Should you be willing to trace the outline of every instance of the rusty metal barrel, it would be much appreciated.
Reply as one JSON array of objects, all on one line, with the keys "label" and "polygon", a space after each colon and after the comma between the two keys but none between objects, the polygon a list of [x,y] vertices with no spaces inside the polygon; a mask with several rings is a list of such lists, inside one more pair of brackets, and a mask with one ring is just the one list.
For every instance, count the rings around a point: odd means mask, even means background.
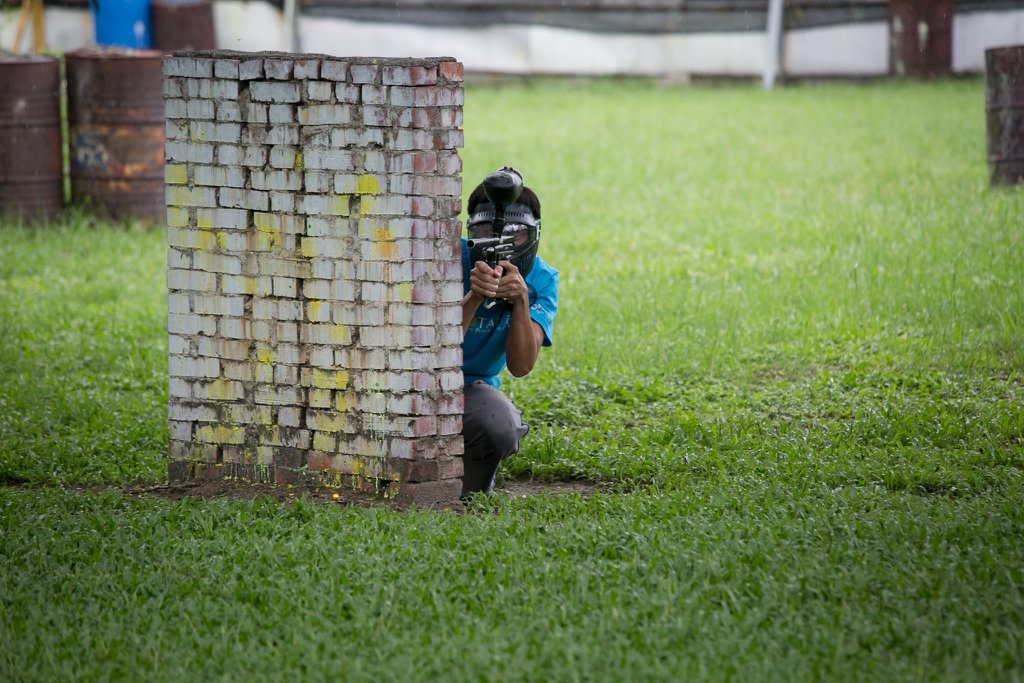
[{"label": "rusty metal barrel", "polygon": [[166,52],[172,52],[176,50],[214,50],[216,46],[212,0],[152,0],[150,5],[153,47]]},{"label": "rusty metal barrel", "polygon": [[71,194],[72,202],[90,205],[100,212],[116,218],[134,218],[156,221],[163,220],[165,209],[164,186],[164,156],[165,126],[161,62],[163,54],[156,50],[106,49],[85,49],[66,53]]},{"label": "rusty metal barrel", "polygon": [[986,49],[986,91],[987,155],[991,186],[1024,183],[1024,45]]},{"label": "rusty metal barrel", "polygon": [[61,208],[63,190],[60,117],[60,79],[59,62],[56,58],[5,56],[0,55],[0,214],[22,218],[27,221],[45,220],[56,214]]}]

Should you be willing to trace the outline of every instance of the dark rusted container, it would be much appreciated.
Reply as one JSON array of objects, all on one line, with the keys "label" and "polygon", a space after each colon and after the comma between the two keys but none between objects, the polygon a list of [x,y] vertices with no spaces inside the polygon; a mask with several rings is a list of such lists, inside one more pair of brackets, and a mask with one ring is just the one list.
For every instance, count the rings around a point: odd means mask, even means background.
[{"label": "dark rusted container", "polygon": [[986,107],[987,129],[987,156],[991,185],[1006,185],[1024,183],[1024,45],[986,49]]},{"label": "dark rusted container", "polygon": [[162,91],[162,53],[155,50],[88,49],[66,53],[71,194],[73,202],[88,204],[101,212],[117,218],[130,217],[156,221],[163,220],[165,212],[164,179],[164,158],[165,124]]},{"label": "dark rusted container", "polygon": [[890,72],[896,76],[927,79],[949,76],[952,70],[952,31],[954,11],[954,0],[889,0],[890,56]]},{"label": "dark rusted container", "polygon": [[168,52],[179,50],[212,50],[216,48],[212,0],[152,0],[150,5],[152,29],[153,48]]},{"label": "dark rusted container", "polygon": [[20,217],[28,221],[44,220],[56,214],[61,208],[63,187],[62,175],[59,94],[60,83],[59,62],[56,58],[0,56],[0,214]]}]

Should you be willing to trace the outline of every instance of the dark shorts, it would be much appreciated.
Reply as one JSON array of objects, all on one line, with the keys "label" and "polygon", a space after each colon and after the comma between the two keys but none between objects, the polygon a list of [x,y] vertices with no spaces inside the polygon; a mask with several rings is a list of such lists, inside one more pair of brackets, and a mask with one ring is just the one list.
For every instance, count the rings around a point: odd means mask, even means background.
[{"label": "dark shorts", "polygon": [[464,470],[462,498],[477,492],[489,493],[492,488],[495,474],[501,461],[517,451],[520,439],[528,433],[529,427],[522,422],[522,414],[508,398],[497,389],[481,381],[464,386],[464,406],[463,427],[464,449]]}]

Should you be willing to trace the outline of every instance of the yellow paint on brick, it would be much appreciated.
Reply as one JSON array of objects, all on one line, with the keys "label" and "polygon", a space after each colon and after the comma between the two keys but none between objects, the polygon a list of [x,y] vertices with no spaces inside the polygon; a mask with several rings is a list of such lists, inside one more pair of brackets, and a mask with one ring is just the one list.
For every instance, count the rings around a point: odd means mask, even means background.
[{"label": "yellow paint on brick", "polygon": [[218,243],[216,236],[213,232],[207,231],[199,231],[197,237],[199,248],[208,251],[214,251],[217,249]]},{"label": "yellow paint on brick", "polygon": [[165,181],[167,184],[182,185],[187,184],[187,167],[182,164],[169,164],[165,166]]},{"label": "yellow paint on brick", "polygon": [[279,246],[281,241],[279,232],[271,230],[257,229],[255,236],[255,243],[256,249],[263,251],[272,250]]},{"label": "yellow paint on brick", "polygon": [[244,443],[244,430],[240,427],[230,427],[222,425],[205,425],[198,428],[196,432],[196,436],[197,440],[204,443],[219,444],[230,444],[239,445]]},{"label": "yellow paint on brick", "polygon": [[398,253],[398,249],[393,234],[385,227],[375,229],[373,238],[375,242],[374,249],[376,254],[385,259],[392,259],[396,257]]},{"label": "yellow paint on brick", "polygon": [[356,398],[347,392],[337,392],[335,395],[335,407],[338,412],[348,412],[356,403]]},{"label": "yellow paint on brick", "polygon": [[344,325],[336,324],[331,327],[329,338],[331,344],[340,346],[347,345],[351,340],[351,334],[349,328]]},{"label": "yellow paint on brick", "polygon": [[331,434],[322,432],[315,432],[313,436],[313,450],[331,453],[336,450],[336,437]]},{"label": "yellow paint on brick", "polygon": [[259,435],[261,444],[268,444],[272,445],[280,442],[280,430],[279,426],[270,423],[265,429],[261,430]]},{"label": "yellow paint on brick", "polygon": [[215,241],[219,249],[223,250],[227,250],[227,235],[222,232],[216,232],[215,235]]},{"label": "yellow paint on brick", "polygon": [[207,390],[209,398],[213,400],[233,400],[236,398],[233,386],[228,380],[222,379],[218,379],[208,385]]},{"label": "yellow paint on brick", "polygon": [[350,197],[347,195],[341,194],[343,195],[332,195],[331,200],[330,211],[331,215],[338,216],[349,216],[349,211]]},{"label": "yellow paint on brick", "polygon": [[187,208],[175,207],[172,206],[168,208],[167,218],[169,227],[187,227],[189,223],[189,212]]},{"label": "yellow paint on brick", "polygon": [[301,239],[300,244],[300,253],[307,258],[313,258],[318,256],[315,246],[315,242],[308,239]]},{"label": "yellow paint on brick", "polygon": [[323,305],[323,301],[319,300],[309,300],[308,307],[309,319],[312,321],[319,321],[320,317],[321,309]]},{"label": "yellow paint on brick", "polygon": [[257,344],[256,350],[257,356],[257,360],[261,363],[271,363],[276,359],[272,349],[269,345],[261,344]]},{"label": "yellow paint on brick", "polygon": [[321,389],[334,389],[343,390],[347,388],[348,384],[348,373],[343,370],[328,371],[314,368],[312,377],[313,387]]},{"label": "yellow paint on brick", "polygon": [[379,191],[379,181],[375,175],[360,175],[357,180],[355,192],[359,194],[377,194]]},{"label": "yellow paint on brick", "polygon": [[294,170],[298,172],[304,172],[305,168],[304,163],[303,154],[300,149],[294,153]]},{"label": "yellow paint on brick", "polygon": [[216,217],[215,212],[209,209],[199,208],[201,209],[197,209],[196,222],[198,228],[203,228],[207,229],[216,227]]},{"label": "yellow paint on brick", "polygon": [[413,283],[400,283],[395,285],[395,290],[397,299],[402,302],[409,303],[412,301],[412,295]]},{"label": "yellow paint on brick", "polygon": [[259,230],[275,230],[279,229],[274,225],[275,214],[260,212],[254,212],[253,217],[253,225]]},{"label": "yellow paint on brick", "polygon": [[256,406],[255,417],[257,423],[265,427],[271,427],[274,423],[273,409],[269,406]]}]

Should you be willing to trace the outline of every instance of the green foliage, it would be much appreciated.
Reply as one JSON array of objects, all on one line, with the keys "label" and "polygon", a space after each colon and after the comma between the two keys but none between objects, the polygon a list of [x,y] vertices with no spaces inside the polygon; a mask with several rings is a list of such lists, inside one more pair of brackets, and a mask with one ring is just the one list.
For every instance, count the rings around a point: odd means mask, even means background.
[{"label": "green foliage", "polygon": [[163,477],[167,430],[165,251],[161,233],[99,223],[72,212],[60,224],[37,228],[5,227],[0,236],[0,395],[0,481],[100,483]]},{"label": "green foliage", "polygon": [[[542,255],[561,271],[561,304],[554,340],[529,378],[505,382],[533,430],[502,476],[590,479],[606,487],[600,495],[475,500],[466,515],[315,506],[310,502],[168,501],[25,487],[0,490],[0,679],[8,680],[308,680],[1020,680],[1024,561],[1018,540],[1024,532],[1024,193],[986,188],[982,86],[971,80],[933,84],[797,87],[766,93],[744,87],[668,89],[644,82],[535,82],[515,87],[467,86],[464,194],[487,172],[507,163],[521,168],[544,201]],[[57,226],[0,229],[0,479],[37,485],[114,483],[163,477],[166,435],[164,235],[70,216]]]}]

